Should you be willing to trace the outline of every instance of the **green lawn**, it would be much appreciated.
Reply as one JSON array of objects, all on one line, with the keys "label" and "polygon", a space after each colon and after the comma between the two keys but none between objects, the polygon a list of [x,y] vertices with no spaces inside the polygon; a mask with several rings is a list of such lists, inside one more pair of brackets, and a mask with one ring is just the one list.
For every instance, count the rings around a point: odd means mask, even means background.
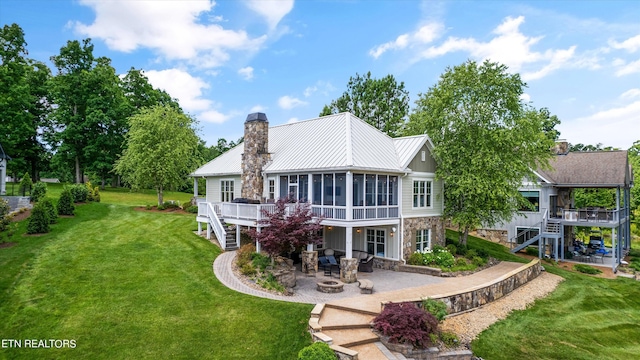
[{"label": "green lawn", "polygon": [[[133,205],[153,203],[154,194],[133,194],[107,190],[103,195],[103,202],[78,206],[75,218],[61,218],[49,234],[42,236],[23,236],[26,224],[21,222],[19,234],[10,239],[18,245],[0,250],[0,339],[74,339],[78,346],[74,349],[0,349],[0,357],[14,359],[54,358],[127,359],[135,358],[234,359],[295,359],[298,351],[311,342],[306,329],[311,306],[273,301],[240,294],[224,287],[213,275],[212,262],[221,251],[215,246],[192,233],[196,226],[193,215],[140,212],[117,202]],[[55,196],[55,185],[48,194]]]}]

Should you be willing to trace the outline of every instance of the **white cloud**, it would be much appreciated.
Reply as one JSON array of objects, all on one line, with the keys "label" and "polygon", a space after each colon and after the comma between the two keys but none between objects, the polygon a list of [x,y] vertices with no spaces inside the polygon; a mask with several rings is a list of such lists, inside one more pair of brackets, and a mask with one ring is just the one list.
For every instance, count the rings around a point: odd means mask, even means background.
[{"label": "white cloud", "polygon": [[621,64],[620,68],[615,72],[615,75],[619,77],[621,76],[628,75],[636,73],[640,73],[640,60],[639,60],[626,64]]},{"label": "white cloud", "polygon": [[260,106],[259,104],[254,106],[250,109],[250,113],[261,112],[263,112],[264,113],[267,109],[268,108],[261,105]]},{"label": "white cloud", "polygon": [[625,105],[597,112],[589,116],[571,120],[565,121],[558,125],[558,129],[570,142],[574,143],[593,144],[602,143],[607,146],[617,147],[623,149],[628,149],[637,139],[638,132],[633,130],[638,128],[638,114],[640,114],[640,100]]},{"label": "white cloud", "polygon": [[305,89],[303,93],[305,97],[309,97],[310,96],[318,90],[319,89],[315,86],[310,86]]},{"label": "white cloud", "polygon": [[213,10],[215,2],[209,1],[144,1],[114,0],[110,1],[94,0],[80,0],[81,4],[92,8],[97,16],[92,24],[75,23],[75,30],[83,35],[104,40],[110,49],[125,52],[131,52],[139,48],[148,48],[158,52],[160,56],[170,60],[186,60],[195,65],[203,67],[217,67],[228,61],[230,51],[241,51],[252,52],[257,51],[266,40],[266,36],[251,39],[244,30],[227,30],[217,23],[202,24],[199,19]]},{"label": "white cloud", "polygon": [[319,91],[321,94],[327,96],[331,92],[337,89],[328,81],[319,80],[312,86],[308,86],[303,92],[304,97],[309,97],[315,93]]},{"label": "white cloud", "polygon": [[254,70],[252,67],[248,66],[238,70],[238,74],[244,78],[245,80],[249,80],[253,79],[253,74]]},{"label": "white cloud", "polygon": [[640,90],[639,88],[635,88],[627,91],[620,95],[620,98],[623,99],[632,99],[638,97],[640,97]]},{"label": "white cloud", "polygon": [[391,50],[403,49],[413,44],[427,44],[432,42],[440,36],[444,28],[441,23],[434,22],[424,25],[414,32],[400,35],[395,40],[377,46],[369,51],[369,55],[377,59],[379,57],[384,53]]},{"label": "white cloud", "polygon": [[531,96],[529,94],[525,93],[523,93],[520,97],[520,99],[526,103],[529,103],[531,100]]},{"label": "white cloud", "polygon": [[290,124],[293,123],[297,122],[300,120],[296,117],[293,117],[291,118],[286,122]]},{"label": "white cloud", "polygon": [[622,42],[610,41],[610,46],[616,49],[621,49],[625,50],[630,53],[633,53],[639,50],[640,50],[640,35],[639,35],[632,37]]},{"label": "white cloud", "polygon": [[214,123],[222,123],[232,117],[232,114],[224,114],[216,110],[211,110],[205,111],[199,114],[197,118],[200,120],[207,122]]},{"label": "white cloud", "polygon": [[294,0],[250,0],[246,2],[247,7],[264,17],[269,26],[270,29],[274,29],[285,15],[286,16],[293,8],[294,4]]},{"label": "white cloud", "polygon": [[283,109],[291,109],[300,106],[307,105],[308,103],[299,99],[287,95],[280,97],[278,100],[278,105]]},{"label": "white cloud", "polygon": [[173,97],[178,99],[181,107],[188,112],[199,112],[209,109],[213,104],[211,100],[202,98],[202,90],[209,88],[208,84],[200,78],[191,76],[189,73],[183,70],[173,68],[159,71],[155,70],[145,71],[144,73],[155,88],[163,89]]}]

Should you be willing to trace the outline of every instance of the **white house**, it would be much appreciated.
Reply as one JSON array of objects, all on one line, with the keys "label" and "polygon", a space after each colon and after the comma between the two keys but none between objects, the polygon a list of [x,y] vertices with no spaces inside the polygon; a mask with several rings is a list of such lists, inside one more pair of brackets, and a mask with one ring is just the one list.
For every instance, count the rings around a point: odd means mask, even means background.
[{"label": "white house", "polygon": [[[552,252],[556,260],[565,258],[565,253],[572,250],[572,235],[574,226],[605,228],[612,229],[612,265],[614,272],[631,244],[630,219],[630,189],[633,185],[633,174],[626,151],[569,152],[566,142],[557,147],[557,153],[550,162],[551,169],[538,169],[535,173],[537,178],[524,180],[520,193],[534,205],[534,209],[525,209],[508,223],[499,224],[493,228],[479,230],[480,234],[511,247],[514,252],[532,244],[540,243],[549,244],[558,251]],[[616,190],[616,207],[609,209],[591,207],[580,209],[575,207],[573,192],[577,188],[608,188]]]},{"label": "white house", "polygon": [[[239,230],[235,239],[227,240],[225,223],[235,225],[238,231],[241,227],[255,227],[263,209],[270,209],[277,198],[291,197],[310,203],[313,213],[323,217],[323,243],[315,249],[330,248],[344,253],[344,259],[351,259],[354,251],[359,250],[375,255],[374,266],[379,268],[396,269],[414,250],[421,250],[445,242],[442,214],[443,208],[443,183],[435,179],[436,164],[431,155],[432,144],[427,135],[391,138],[348,112],[287,124],[269,127],[266,115],[262,113],[249,114],[245,123],[244,142],[194,171],[191,176],[195,178],[206,178],[206,198],[199,203],[198,224],[206,224],[208,235],[213,231],[223,247],[239,244]],[[195,195],[198,181],[194,181]]]}]

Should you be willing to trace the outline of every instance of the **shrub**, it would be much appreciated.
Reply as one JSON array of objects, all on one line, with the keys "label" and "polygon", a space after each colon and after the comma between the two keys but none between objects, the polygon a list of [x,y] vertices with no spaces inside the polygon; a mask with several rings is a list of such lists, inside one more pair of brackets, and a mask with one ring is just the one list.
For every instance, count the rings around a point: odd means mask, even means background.
[{"label": "shrub", "polygon": [[467,245],[465,244],[458,244],[460,245],[456,245],[457,249],[457,255],[464,256],[468,253],[469,250]]},{"label": "shrub", "polygon": [[447,314],[447,307],[445,303],[441,301],[429,298],[427,298],[422,301],[423,310],[433,315],[439,321],[443,321]]},{"label": "shrub", "polygon": [[482,259],[487,259],[489,256],[489,254],[485,249],[481,248],[477,248],[476,251],[479,257],[484,258]]},{"label": "shrub", "polygon": [[408,262],[409,265],[423,265],[423,257],[422,253],[418,252],[415,252],[411,254],[407,262]]},{"label": "shrub", "polygon": [[74,215],[75,209],[73,202],[73,196],[69,187],[64,187],[57,204],[57,210],[59,215]]},{"label": "shrub", "polygon": [[459,340],[456,334],[455,333],[447,332],[441,332],[439,337],[442,342],[449,348],[456,347],[459,345]]},{"label": "shrub", "polygon": [[89,192],[87,188],[84,184],[75,184],[70,187],[70,188],[74,203],[83,203],[87,201],[87,199]]},{"label": "shrub", "polygon": [[41,182],[36,182],[33,187],[33,188],[31,192],[31,201],[36,202],[40,201],[41,199],[45,197],[47,190],[47,186],[45,183]]},{"label": "shrub", "polygon": [[180,207],[180,203],[179,201],[175,201],[171,200],[169,201],[165,201],[163,204],[165,208],[170,209],[176,209]]},{"label": "shrub", "polygon": [[525,250],[525,251],[527,255],[536,256],[536,258],[539,254],[539,250],[537,248],[533,247],[527,247]]},{"label": "shrub", "polygon": [[31,193],[33,184],[30,176],[28,172],[26,172],[21,180],[19,184],[19,193],[22,193],[22,196],[26,196],[27,192]]},{"label": "shrub", "polygon": [[396,343],[410,344],[416,347],[424,348],[432,344],[430,334],[436,333],[438,321],[433,315],[418,308],[412,303],[388,303],[385,307],[381,314],[374,319],[374,328],[379,331],[384,335],[389,337],[389,342]]},{"label": "shrub", "polygon": [[187,206],[186,211],[190,213],[194,213],[197,214],[198,212],[198,207],[197,205],[193,205],[188,207]]},{"label": "shrub", "polygon": [[253,265],[261,271],[265,271],[266,268],[270,265],[271,265],[271,259],[267,256],[255,252],[251,254],[251,258]]},{"label": "shrub", "polygon": [[152,210],[153,209],[152,205],[147,204],[145,208],[147,209],[145,210]]},{"label": "shrub", "polygon": [[258,280],[257,283],[264,288],[268,290],[274,290],[281,293],[287,292],[283,285],[280,284],[272,273],[269,273],[261,279]]},{"label": "shrub", "polygon": [[58,214],[55,206],[53,202],[50,198],[45,198],[38,202],[43,206],[46,211],[49,218],[50,224],[54,224],[56,223],[58,218]]},{"label": "shrub", "polygon": [[464,267],[468,265],[468,263],[466,259],[461,257],[459,258],[457,258],[456,261],[455,266],[458,267]]},{"label": "shrub", "polygon": [[471,260],[478,255],[476,251],[477,250],[471,249],[469,250],[468,250],[465,256],[467,259]]},{"label": "shrub", "polygon": [[166,208],[162,203],[160,206],[159,204],[156,208],[157,210],[162,211],[166,209]]},{"label": "shrub", "polygon": [[257,272],[253,265],[250,263],[246,263],[241,266],[240,271],[243,275],[248,276],[252,276],[256,274]]},{"label": "shrub", "polygon": [[50,221],[46,208],[40,202],[35,204],[32,210],[31,214],[28,220],[27,229],[27,234],[48,233],[50,229],[49,225]]},{"label": "shrub", "polygon": [[574,264],[574,269],[582,273],[591,274],[593,275],[602,273],[602,271],[594,267],[588,265],[580,264],[576,264],[575,266]]},{"label": "shrub", "polygon": [[472,261],[473,264],[479,267],[484,266],[486,263],[486,259],[483,258],[479,256],[477,256],[473,258]]},{"label": "shrub", "polygon": [[457,252],[457,248],[454,244],[450,244],[446,246],[446,248],[451,254],[455,256]]},{"label": "shrub", "polygon": [[248,244],[243,246],[239,248],[237,252],[237,256],[236,265],[240,268],[241,268],[246,264],[250,263],[252,259],[251,258],[252,253],[256,252],[255,246],[252,244]]},{"label": "shrub", "polygon": [[298,360],[333,360],[337,359],[337,358],[334,352],[329,346],[329,345],[323,342],[316,342],[304,348],[298,353]]},{"label": "shrub", "polygon": [[92,193],[93,201],[96,202],[100,202],[101,200],[100,191],[98,186],[97,186],[93,188]]},{"label": "shrub", "polygon": [[0,232],[4,231],[7,227],[10,222],[10,219],[9,214],[10,208],[8,203],[9,202],[5,200],[0,198]]}]

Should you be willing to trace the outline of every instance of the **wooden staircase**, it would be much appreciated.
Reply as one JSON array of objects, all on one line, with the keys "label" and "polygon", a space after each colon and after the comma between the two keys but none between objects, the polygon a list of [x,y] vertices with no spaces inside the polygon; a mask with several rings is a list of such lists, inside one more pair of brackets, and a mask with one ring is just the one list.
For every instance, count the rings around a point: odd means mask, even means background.
[{"label": "wooden staircase", "polygon": [[239,248],[239,244],[237,242],[236,234],[236,230],[234,226],[232,229],[227,229],[226,234],[225,252],[226,251],[233,251],[238,249]]}]

